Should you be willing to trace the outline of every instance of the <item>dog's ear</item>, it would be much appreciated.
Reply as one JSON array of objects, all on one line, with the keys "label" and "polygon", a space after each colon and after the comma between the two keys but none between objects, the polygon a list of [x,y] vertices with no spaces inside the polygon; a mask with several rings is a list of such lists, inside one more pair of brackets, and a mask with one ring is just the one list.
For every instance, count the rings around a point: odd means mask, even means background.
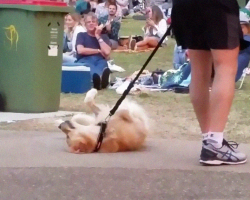
[{"label": "dog's ear", "polygon": [[60,130],[61,129],[61,125],[64,121],[62,119],[58,119],[57,121],[56,119],[54,123],[56,127],[57,126]]},{"label": "dog's ear", "polygon": [[60,128],[67,136],[69,132],[73,130],[71,129],[75,129],[75,128],[70,121],[66,121],[62,123],[58,126],[59,130]]},{"label": "dog's ear", "polygon": [[122,119],[123,120],[127,122],[132,123],[133,121],[130,115],[128,110],[121,110],[117,111],[116,115]]}]

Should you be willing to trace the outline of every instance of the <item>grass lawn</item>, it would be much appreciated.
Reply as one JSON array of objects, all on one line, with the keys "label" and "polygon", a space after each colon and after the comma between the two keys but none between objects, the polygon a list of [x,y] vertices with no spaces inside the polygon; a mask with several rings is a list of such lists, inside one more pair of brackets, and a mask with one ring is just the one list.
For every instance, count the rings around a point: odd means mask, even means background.
[{"label": "grass lawn", "polygon": [[[172,92],[163,92],[165,93],[155,92],[148,95],[129,96],[129,98],[134,99],[144,106],[152,120],[152,132],[150,137],[171,138],[188,139],[193,140],[200,139],[200,132],[189,98],[189,94],[176,94]],[[249,107],[250,101],[250,79],[248,76],[241,90],[236,90],[234,102],[229,118],[229,122],[226,129],[226,137],[231,140],[235,140],[238,142],[250,143],[250,130],[249,126],[250,122],[250,111]],[[112,53],[112,59],[114,59],[116,64],[126,69],[126,72],[114,74],[117,76],[123,77],[129,75],[135,71],[140,69],[151,52],[144,53]],[[168,39],[168,46],[160,49],[147,67],[147,69],[152,71],[158,68],[165,70],[172,68],[172,58],[175,41],[172,39]],[[14,124],[1,124],[0,128],[3,129],[26,130],[40,130],[55,131],[57,129],[50,120],[30,120],[26,122],[18,122]],[[78,111],[86,111],[83,104],[84,95],[62,94],[60,108],[61,110]],[[132,19],[124,19],[122,26],[121,35],[142,34],[141,28],[144,24],[144,21],[136,21]],[[114,90],[105,90],[100,92],[96,100],[99,103],[107,103],[112,104],[116,102],[120,96],[116,94]]]}]

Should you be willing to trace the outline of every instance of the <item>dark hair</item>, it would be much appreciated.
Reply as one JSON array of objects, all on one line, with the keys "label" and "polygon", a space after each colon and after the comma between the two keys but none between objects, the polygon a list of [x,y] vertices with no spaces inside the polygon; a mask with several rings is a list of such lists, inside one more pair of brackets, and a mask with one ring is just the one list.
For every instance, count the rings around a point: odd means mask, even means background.
[{"label": "dark hair", "polygon": [[163,13],[161,9],[156,5],[155,5],[153,6],[152,7],[152,20],[157,24],[164,18],[163,15]]},{"label": "dark hair", "polygon": [[112,4],[116,4],[116,0],[107,0],[106,3],[106,5],[110,6],[108,5]]},{"label": "dark hair", "polygon": [[117,9],[117,4],[111,3],[110,3],[108,7],[111,6],[111,5],[116,7],[116,11]]}]

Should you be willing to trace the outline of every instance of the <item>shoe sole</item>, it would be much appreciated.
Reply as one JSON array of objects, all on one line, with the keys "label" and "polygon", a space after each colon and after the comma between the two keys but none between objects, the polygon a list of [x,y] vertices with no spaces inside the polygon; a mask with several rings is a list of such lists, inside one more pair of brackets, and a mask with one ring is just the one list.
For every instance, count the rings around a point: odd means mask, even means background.
[{"label": "shoe sole", "polygon": [[101,90],[101,79],[99,75],[98,74],[94,74],[93,77],[93,88],[98,89],[96,90]]},{"label": "shoe sole", "polygon": [[230,162],[218,160],[207,160],[209,161],[200,160],[200,163],[206,165],[224,165],[222,164],[229,165],[234,165],[243,164],[247,162],[247,158],[246,160],[238,162]]},{"label": "shoe sole", "polygon": [[110,84],[109,83],[110,69],[108,68],[106,68],[103,72],[101,80],[101,83],[102,89],[108,88],[106,87]]}]

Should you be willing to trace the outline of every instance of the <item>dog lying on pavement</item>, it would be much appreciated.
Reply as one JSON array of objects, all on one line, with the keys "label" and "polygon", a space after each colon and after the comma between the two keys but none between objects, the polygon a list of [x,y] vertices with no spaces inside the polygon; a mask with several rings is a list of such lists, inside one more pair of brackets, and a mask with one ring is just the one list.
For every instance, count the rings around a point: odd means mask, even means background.
[{"label": "dog lying on pavement", "polygon": [[[146,138],[149,132],[148,118],[146,113],[144,109],[139,105],[136,102],[125,99],[119,107],[113,116],[107,121],[107,125],[105,131],[105,137],[104,137],[100,148],[98,152],[107,153],[112,153],[126,151],[135,151],[140,149],[144,144]],[[84,102],[91,110],[94,114],[94,116],[89,115],[85,114],[79,114],[74,116],[68,121],[63,121],[61,120],[57,121],[59,127],[66,135],[67,139],[67,143],[69,147],[70,152],[75,153],[92,153],[96,148],[100,131],[100,127],[99,123],[104,121],[109,114],[111,108],[102,104],[98,105],[95,102],[95,98],[97,94],[97,89],[92,89],[87,92]]]}]

